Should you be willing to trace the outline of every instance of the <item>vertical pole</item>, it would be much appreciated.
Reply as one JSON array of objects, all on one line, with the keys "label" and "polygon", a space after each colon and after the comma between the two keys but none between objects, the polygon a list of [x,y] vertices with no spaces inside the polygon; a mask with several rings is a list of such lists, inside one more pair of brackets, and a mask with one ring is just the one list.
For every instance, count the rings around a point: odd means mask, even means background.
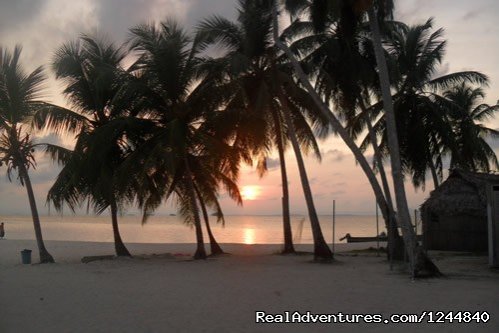
[{"label": "vertical pole", "polygon": [[376,230],[377,248],[377,256],[379,256],[379,220],[378,205],[376,201],[375,200],[376,214]]},{"label": "vertical pole", "polygon": [[498,216],[499,194],[499,185],[488,185],[487,192],[487,199],[488,231],[488,242],[489,264],[490,267],[495,268],[499,267],[499,220]]},{"label": "vertical pole", "polygon": [[335,200],[333,200],[333,216],[332,233],[332,250],[334,256],[335,250]]},{"label": "vertical pole", "polygon": [[417,223],[418,225],[417,216],[417,209],[414,209],[414,226],[416,238],[416,243],[419,244],[418,240],[418,236]]}]

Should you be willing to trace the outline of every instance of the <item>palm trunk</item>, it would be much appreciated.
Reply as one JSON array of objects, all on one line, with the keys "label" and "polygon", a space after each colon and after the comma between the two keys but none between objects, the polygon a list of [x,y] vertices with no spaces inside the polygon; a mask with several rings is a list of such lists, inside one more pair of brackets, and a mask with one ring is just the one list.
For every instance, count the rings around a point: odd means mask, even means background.
[{"label": "palm trunk", "polygon": [[306,202],[310,220],[314,243],[314,260],[333,260],[333,255],[323,236],[319,221],[313,200],[313,198],[306,170],[295,130],[287,104],[286,97],[281,95],[279,99],[281,103],[285,121],[287,127],[289,139],[290,139],[296,157],[302,186]]},{"label": "palm trunk", "polygon": [[434,189],[436,189],[439,185],[439,181],[435,165],[432,158],[430,156],[430,168],[434,185]]},{"label": "palm trunk", "polygon": [[287,172],[285,159],[284,152],[283,136],[281,122],[276,111],[272,111],[273,120],[274,120],[277,138],[277,147],[279,156],[281,176],[282,188],[282,194],[283,192],[282,201],[283,225],[284,243],[284,247],[282,251],[283,254],[287,254],[296,253],[293,242],[290,218],[289,191]]},{"label": "palm trunk", "polygon": [[[423,251],[419,251],[414,230],[412,226],[406,196],[402,171],[400,155],[395,118],[388,74],[388,70],[384,56],[378,23],[373,6],[368,11],[370,28],[372,32],[375,55],[378,67],[378,71],[385,113],[385,119],[387,131],[388,144],[390,149],[390,155],[393,181],[399,220],[402,230],[403,237],[410,263],[410,268],[412,277],[417,276],[420,269],[427,269],[432,274],[436,267],[426,256]],[[424,256],[417,262],[416,256]],[[420,267],[422,263],[425,267]]]},{"label": "palm trunk", "polygon": [[118,211],[116,202],[114,196],[113,196],[110,204],[113,233],[114,240],[115,250],[117,256],[124,256],[131,257],[130,253],[124,244],[121,238],[119,230],[118,221]]},{"label": "palm trunk", "polygon": [[196,196],[194,188],[194,183],[192,178],[192,174],[190,168],[187,158],[184,158],[184,163],[186,175],[187,195],[188,193],[191,206],[191,213],[193,214],[195,227],[196,236],[197,244],[197,248],[193,258],[196,259],[206,259],[207,257],[205,249],[202,229],[199,212],[197,204]]},{"label": "palm trunk", "polygon": [[29,175],[27,170],[24,165],[19,165],[19,175],[26,187],[27,192],[30,206],[37,244],[39,252],[40,263],[53,263],[55,262],[51,254],[49,253],[44,244],[41,227],[40,221],[33,190]]},{"label": "palm trunk", "polygon": [[[390,260],[395,259],[402,260],[404,256],[404,244],[398,232],[397,223],[390,190],[380,151],[375,133],[369,118],[366,122],[374,153],[374,157],[379,171],[387,206],[387,219],[385,219],[385,224],[388,234],[388,250],[387,255]],[[367,109],[361,98],[359,98],[361,110],[367,115]]]},{"label": "palm trunk", "polygon": [[341,138],[352,152],[355,158],[361,167],[371,185],[377,201],[380,206],[384,219],[388,219],[388,213],[387,204],[380,186],[376,177],[367,160],[353,139],[349,135],[347,131],[333,113],[329,109],[329,108],[322,100],[311,84],[296,58],[290,49],[283,42],[279,40],[278,33],[278,27],[277,8],[275,5],[273,9],[274,33],[274,40],[277,47],[283,51],[291,62],[297,76],[321,112],[328,120],[335,131]]},{"label": "palm trunk", "polygon": [[210,244],[211,255],[218,255],[223,254],[225,253],[220,246],[213,235],[209,221],[209,217],[204,200],[201,195],[197,186],[195,184],[194,188],[201,207],[202,212],[206,227],[209,238]]}]

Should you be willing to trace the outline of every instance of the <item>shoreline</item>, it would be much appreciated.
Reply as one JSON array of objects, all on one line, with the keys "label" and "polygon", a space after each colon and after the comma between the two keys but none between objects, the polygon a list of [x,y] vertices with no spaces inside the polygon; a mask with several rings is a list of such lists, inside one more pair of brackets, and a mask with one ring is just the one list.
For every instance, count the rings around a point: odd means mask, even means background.
[{"label": "shoreline", "polygon": [[[53,255],[56,262],[73,263],[78,261],[84,256],[114,255],[114,244],[109,242],[73,241],[45,240],[46,249]],[[143,255],[163,253],[175,253],[182,254],[186,256],[193,255],[196,248],[196,243],[124,243],[133,255]],[[37,252],[37,245],[35,240],[27,239],[4,239],[0,241],[0,247],[2,254],[0,257],[0,265],[9,265],[20,263],[20,252],[24,249],[32,249],[32,263],[36,264],[39,258]],[[227,252],[231,254],[245,256],[252,256],[278,254],[283,244],[255,244],[233,243],[220,243],[220,246]],[[371,247],[376,248],[376,242],[367,242],[365,243],[335,243],[335,249],[336,253],[363,249]],[[300,252],[309,252],[313,251],[313,244],[295,244],[295,249]],[[205,243],[205,247],[208,254],[210,253],[209,243]],[[380,242],[380,247],[383,247],[385,242]]]}]

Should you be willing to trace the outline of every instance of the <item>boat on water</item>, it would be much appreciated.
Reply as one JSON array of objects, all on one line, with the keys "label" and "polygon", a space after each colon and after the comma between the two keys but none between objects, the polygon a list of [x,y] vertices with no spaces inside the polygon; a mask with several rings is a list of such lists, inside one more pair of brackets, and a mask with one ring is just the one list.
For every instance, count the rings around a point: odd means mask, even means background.
[{"label": "boat on water", "polygon": [[[346,239],[347,243],[371,242],[375,242],[378,241],[383,242],[387,242],[388,240],[387,234],[383,232],[378,235],[379,236],[357,237],[351,236],[351,234],[347,233],[344,237],[340,238],[340,242]],[[423,240],[422,235],[417,235],[417,239],[418,241],[422,241]]]}]

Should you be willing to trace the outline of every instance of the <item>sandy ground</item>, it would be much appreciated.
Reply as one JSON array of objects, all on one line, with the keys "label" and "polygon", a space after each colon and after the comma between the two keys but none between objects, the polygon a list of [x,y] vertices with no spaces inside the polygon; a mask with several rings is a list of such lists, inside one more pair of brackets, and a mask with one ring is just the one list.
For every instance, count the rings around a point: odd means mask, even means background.
[{"label": "sandy ground", "polygon": [[[292,256],[276,255],[278,245],[244,245],[224,244],[224,249],[233,254],[204,261],[190,261],[189,256],[195,247],[190,244],[128,244],[129,250],[138,255],[135,259],[122,259],[99,261],[84,264],[79,261],[83,256],[113,254],[112,244],[104,243],[64,242],[48,241],[47,246],[57,260],[57,264],[39,265],[21,265],[19,251],[25,248],[36,249],[34,241],[0,240],[0,332],[269,332],[471,332],[499,332],[499,272],[488,269],[486,257],[461,256],[435,253],[436,264],[447,274],[447,278],[413,281],[398,268],[390,271],[386,260],[373,254],[338,253],[334,264],[312,264],[310,255]],[[487,311],[490,315],[489,323],[425,323],[418,324],[372,323],[349,324],[331,323],[255,323],[256,311],[264,311],[268,314],[282,314],[286,311],[317,314],[382,314],[386,319],[392,314],[419,314],[423,311]],[[352,249],[352,245],[340,244],[336,250],[345,251]],[[305,246],[299,250],[311,250]],[[38,259],[34,250],[34,262]]]}]

